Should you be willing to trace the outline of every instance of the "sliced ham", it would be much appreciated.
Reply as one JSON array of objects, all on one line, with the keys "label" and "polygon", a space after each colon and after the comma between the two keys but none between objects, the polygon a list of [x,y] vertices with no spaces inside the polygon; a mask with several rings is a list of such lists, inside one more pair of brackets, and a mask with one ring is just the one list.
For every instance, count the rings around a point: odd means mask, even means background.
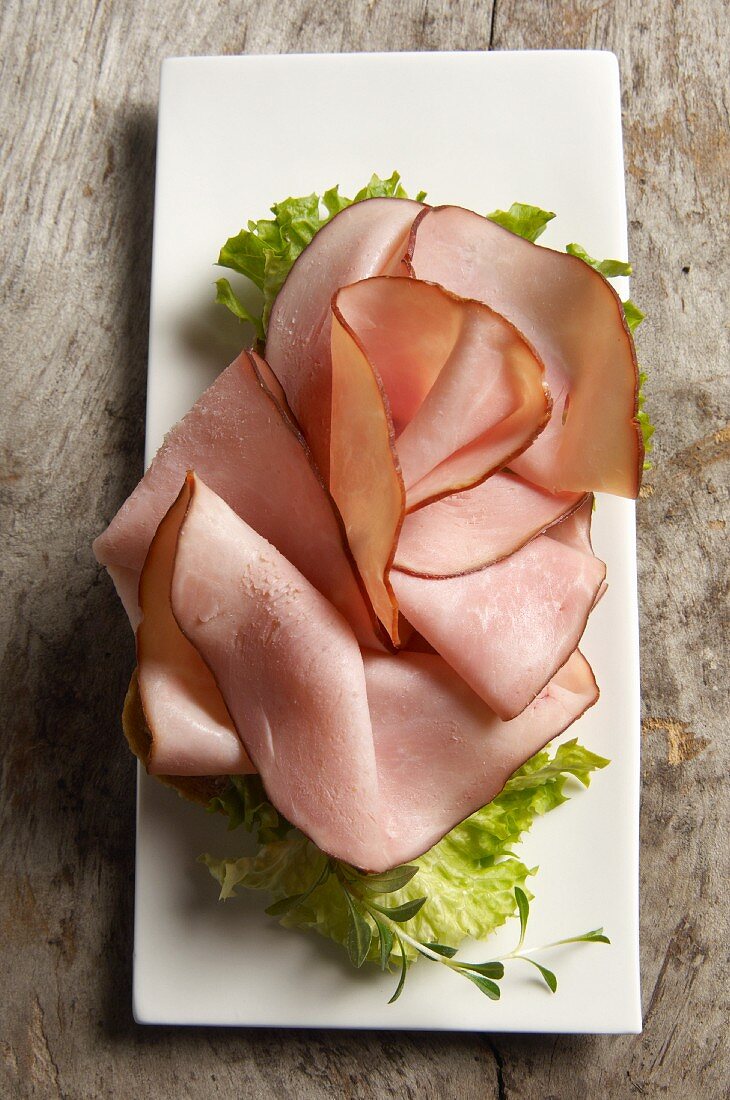
[{"label": "sliced ham", "polygon": [[593,494],[588,494],[579,507],[567,514],[547,532],[552,538],[587,554],[593,555],[593,548],[591,538],[591,530],[594,502]]},{"label": "sliced ham", "polygon": [[162,522],[148,554],[140,587],[143,617],[138,633],[139,680],[146,720],[153,736],[149,770],[165,774],[200,775],[239,772],[255,766],[275,807],[328,854],[368,870],[381,871],[418,856],[466,816],[492,799],[515,769],[580,715],[597,698],[595,683],[585,660],[576,653],[540,695],[514,722],[502,723],[437,654],[411,653],[389,656],[361,651],[345,620],[273,546],[265,541],[191,473],[178,498]]},{"label": "sliced ham", "polygon": [[518,474],[552,491],[606,491],[631,498],[637,496],[643,463],[643,443],[637,415],[638,372],[633,342],[625,322],[621,302],[607,281],[582,260],[527,241],[473,212],[453,206],[424,210],[414,224],[404,262],[414,277],[433,281],[460,295],[481,300],[513,322],[543,359],[554,404],[549,426],[511,467]]},{"label": "sliced ham", "polygon": [[[594,506],[594,494],[590,494],[579,508],[549,529],[546,533],[552,538],[576,549],[588,555],[593,555],[593,549],[591,537],[591,529]],[[608,588],[608,582],[604,579],[596,595],[594,607],[600,602]]]},{"label": "sliced ham", "polygon": [[296,261],[274,303],[267,332],[266,357],[285,390],[288,401],[326,480],[329,472],[331,388],[330,352],[331,298],[340,287],[370,276],[387,272],[399,265],[412,224],[423,205],[406,199],[374,198],[347,207],[322,228]]},{"label": "sliced ham", "polygon": [[377,776],[362,657],[355,638],[341,614],[270,544],[255,532],[198,479],[190,476],[190,499],[179,529],[170,597],[172,611],[181,629],[210,668],[241,737],[274,805],[324,850],[368,867],[379,849]]},{"label": "sliced ham", "polygon": [[[549,415],[550,401],[543,384],[543,366],[527,343],[509,322],[479,302],[462,299],[434,285],[414,279],[374,277],[339,290],[333,300],[333,314],[371,366],[387,398],[409,510],[482,481],[525,449],[542,429]],[[337,432],[346,433],[346,423],[333,420],[333,458]]]},{"label": "sliced ham", "polygon": [[223,372],[168,435],[144,477],[93,547],[98,560],[109,568],[135,626],[139,616],[133,592],[157,526],[178,495],[186,470],[193,468],[249,524],[276,547],[347,617],[362,644],[380,648],[371,610],[362,593],[338,515],[303,440],[286,409],[266,364],[253,353],[244,353]]},{"label": "sliced ham", "polygon": [[503,723],[438,655],[405,652],[395,657],[366,655],[365,669],[385,824],[388,866],[410,861],[430,848],[457,824],[497,796],[513,772],[595,703],[599,693],[589,664],[577,651],[530,705],[514,720]]},{"label": "sliced ham", "polygon": [[[636,425],[636,361],[618,300],[608,285],[581,261],[528,244],[470,212],[390,199],[358,203],[333,219],[296,262],[272,310],[267,348],[270,365],[253,352],[242,353],[170,433],[141,482],[93,548],[107,567],[137,629],[139,699],[150,741],[141,747],[149,772],[166,776],[224,776],[258,770],[271,803],[326,853],[367,870],[380,871],[417,857],[500,791],[513,771],[596,702],[598,692],[590,667],[577,649],[588,616],[605,587],[605,566],[591,552],[591,488],[635,493],[643,454]],[[386,634],[401,653],[383,653]]]},{"label": "sliced ham", "polygon": [[392,421],[381,381],[359,344],[334,311],[331,336],[332,360],[332,417],[330,477],[330,490],[344,522],[348,542],[372,605],[394,644],[399,642],[398,610],[389,579],[389,571],[405,510],[405,491],[395,447]]},{"label": "sliced ham", "polygon": [[170,607],[170,592],[179,529],[190,499],[190,481],[186,480],[178,497],[159,526],[150,546],[139,584],[141,619],[137,632],[138,686],[147,727],[151,735],[151,746],[145,764],[151,774],[186,776],[248,773],[254,770],[230,717],[211,672],[194,647],[182,634]]},{"label": "sliced ham", "polygon": [[504,721],[517,716],[528,706],[577,647],[605,574],[605,565],[597,559],[542,534],[499,563],[478,571],[444,579],[421,578],[393,570],[390,577],[403,615]]},{"label": "sliced ham", "polygon": [[338,290],[332,301],[331,354],[331,384],[330,489],[344,521],[348,540],[374,609],[395,644],[398,640],[398,608],[388,576],[405,511],[483,479],[525,447],[545,423],[550,404],[542,383],[543,367],[510,324],[479,303],[462,300],[433,285],[403,278],[375,277]]},{"label": "sliced ham", "polygon": [[549,528],[558,530],[585,498],[583,494],[552,494],[508,472],[493,475],[481,484],[428,505],[406,516],[399,538],[394,564],[401,571],[424,577],[446,577],[472,572],[503,559]]}]

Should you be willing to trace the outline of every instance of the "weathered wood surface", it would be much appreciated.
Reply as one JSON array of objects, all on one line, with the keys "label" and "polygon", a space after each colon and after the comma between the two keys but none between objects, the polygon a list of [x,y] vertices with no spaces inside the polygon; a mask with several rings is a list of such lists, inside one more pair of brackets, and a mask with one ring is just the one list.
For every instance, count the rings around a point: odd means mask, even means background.
[{"label": "weathered wood surface", "polygon": [[[0,488],[2,547],[2,823],[0,1095],[12,1097],[522,1097],[721,1097],[727,1088],[727,798],[723,799],[728,735],[725,657],[728,470],[728,351],[726,330],[728,165],[727,41],[721,2],[567,3],[399,0],[292,0],[258,4],[171,0],[6,2],[0,14],[2,267],[2,424]],[[617,51],[622,69],[634,296],[650,314],[639,344],[651,371],[651,407],[658,435],[655,463],[639,505],[645,726],[642,830],[642,966],[646,1030],[640,1037],[605,1038],[258,1033],[137,1028],[130,1017],[133,820],[132,762],[113,731],[133,653],[123,614],[89,554],[89,543],[132,486],[141,464],[158,62],[168,54],[395,49],[489,48],[600,47]]]}]

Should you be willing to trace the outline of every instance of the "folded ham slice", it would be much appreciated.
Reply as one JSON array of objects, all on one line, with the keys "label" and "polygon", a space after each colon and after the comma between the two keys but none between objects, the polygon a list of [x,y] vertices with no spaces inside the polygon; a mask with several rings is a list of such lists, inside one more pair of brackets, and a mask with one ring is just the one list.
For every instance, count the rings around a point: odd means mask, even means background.
[{"label": "folded ham slice", "polygon": [[[332,312],[372,368],[386,394],[409,510],[484,480],[526,448],[545,426],[551,403],[543,384],[544,367],[531,348],[509,322],[483,305],[446,292],[441,287],[414,279],[375,277],[339,290],[333,299]],[[347,420],[332,421],[332,462],[339,433],[347,432]],[[341,370],[341,388],[348,376]]]},{"label": "folded ham slice", "polygon": [[510,722],[502,722],[438,655],[405,652],[395,657],[369,655],[364,658],[368,698],[372,720],[386,836],[387,865],[395,865],[414,859],[436,843],[458,823],[493,799],[516,769],[572,723],[598,699],[598,690],[589,664],[577,651],[524,712]]},{"label": "folded ham slice", "polygon": [[582,501],[578,507],[568,513],[557,523],[551,526],[547,533],[552,538],[587,554],[592,555],[593,551],[591,536],[591,528],[594,504],[593,494],[588,494]]},{"label": "folded ham slice", "polygon": [[140,483],[93,546],[97,559],[111,571],[134,626],[138,618],[136,585],[155,530],[177,496],[186,471],[193,468],[249,524],[276,547],[347,617],[362,645],[382,648],[375,630],[373,614],[361,590],[338,515],[314,465],[306,445],[285,407],[266,363],[252,352],[245,352],[223,372],[168,435]]},{"label": "folded ham slice", "polygon": [[407,199],[374,198],[351,205],[339,213],[319,231],[294,264],[273,306],[267,334],[266,357],[284,389],[289,403],[325,479],[329,473],[331,388],[330,365],[331,302],[333,294],[341,287],[367,277],[387,272],[399,265],[413,221],[423,205]]},{"label": "folded ham slice", "polygon": [[437,579],[419,577],[393,570],[390,577],[403,615],[502,719],[509,720],[522,712],[535,698],[578,645],[605,574],[605,564],[598,559],[541,534],[508,558],[486,568],[461,576]]},{"label": "folded ham slice", "polygon": [[254,531],[197,478],[188,477],[189,496],[179,530],[169,599],[176,622],[214,675],[227,708],[274,805],[327,852],[336,847],[337,853],[361,866],[369,866],[378,837],[378,784],[362,657],[354,635],[342,616],[275,548]]},{"label": "folded ham slice", "polygon": [[544,424],[550,410],[540,363],[511,325],[479,303],[459,299],[442,288],[410,279],[375,276],[339,290],[332,300],[330,489],[344,521],[349,543],[374,607],[394,643],[398,642],[397,606],[389,580],[389,571],[405,510],[479,482],[529,444]]},{"label": "folded ham slice", "polygon": [[[588,555],[593,557],[593,549],[591,537],[591,528],[593,515],[594,499],[593,494],[589,494],[580,507],[550,528],[546,533],[550,537]],[[604,579],[600,586],[595,598],[594,607],[600,602],[608,588],[608,582]]]},{"label": "folded ham slice", "polygon": [[153,737],[149,769],[166,774],[215,774],[257,768],[272,803],[326,853],[368,870],[381,871],[420,855],[458,822],[493,798],[516,768],[578,717],[597,697],[594,679],[584,659],[576,653],[540,695],[514,722],[502,723],[437,654],[411,653],[389,656],[361,651],[345,620],[273,546],[260,537],[192,473],[152,542],[140,584],[144,616],[138,632],[139,681],[146,719]]},{"label": "folded ham slice", "polygon": [[524,477],[554,492],[602,490],[624,496],[637,497],[643,463],[643,442],[637,415],[638,372],[633,342],[625,322],[621,302],[609,283],[581,259],[533,244],[469,210],[456,207],[425,209],[414,224],[404,262],[414,277],[434,281],[461,295],[483,301],[513,322],[542,357],[554,405],[549,426],[510,468]]},{"label": "folded ham slice", "polygon": [[[220,777],[257,770],[276,809],[327,853],[366,870],[380,871],[416,857],[499,792],[513,771],[596,702],[598,691],[589,665],[576,649],[590,612],[604,589],[605,569],[590,545],[592,487],[635,493],[642,456],[636,414],[636,363],[618,300],[606,282],[582,262],[526,243],[470,212],[390,199],[358,203],[331,220],[296,262],[271,312],[267,363],[252,351],[241,354],[170,433],[141,482],[93,548],[107,566],[137,628],[139,702],[150,737],[139,742],[149,772],[164,776]],[[384,654],[386,636],[409,650]]]},{"label": "folded ham slice", "polygon": [[405,510],[406,496],[395,444],[391,415],[380,377],[365,355],[358,341],[343,323],[335,309],[331,334],[332,366],[332,419],[330,465],[330,491],[343,519],[349,545],[375,611],[394,644],[399,644],[398,609],[389,579],[389,572]]},{"label": "folded ham slice", "polygon": [[401,571],[424,577],[443,577],[465,574],[495,563],[513,553],[536,536],[557,525],[577,509],[585,498],[583,494],[552,494],[508,472],[493,475],[481,484],[428,505],[406,516],[400,533],[394,564]]},{"label": "folded ham slice", "polygon": [[179,530],[189,504],[192,480],[187,478],[177,499],[161,522],[150,546],[139,584],[139,599],[142,617],[137,632],[138,688],[147,727],[151,735],[151,744],[145,763],[150,774],[185,776],[250,773],[255,770],[236,731],[212,674],[193,645],[182,634],[171,610],[170,594]]}]

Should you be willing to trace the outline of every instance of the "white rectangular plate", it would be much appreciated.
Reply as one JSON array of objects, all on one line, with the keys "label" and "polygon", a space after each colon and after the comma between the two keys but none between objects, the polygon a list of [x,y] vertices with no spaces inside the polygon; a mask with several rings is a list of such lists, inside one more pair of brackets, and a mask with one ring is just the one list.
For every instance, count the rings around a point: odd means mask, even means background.
[{"label": "white rectangular plate", "polygon": [[[374,170],[385,176],[397,167],[411,192],[425,187],[431,201],[456,203],[484,212],[523,200],[558,212],[542,241],[558,248],[577,240],[596,256],[624,257],[627,248],[618,70],[614,55],[590,52],[292,56],[175,59],[164,62],[160,103],[147,418],[148,462],[168,429],[239,350],[240,327],[213,301],[216,251],[247,219],[265,216],[272,201],[340,184],[345,194],[359,188]],[[639,666],[633,502],[607,498],[599,500],[594,525],[596,552],[608,563],[609,592],[591,619],[584,645],[602,690],[600,702],[568,733],[613,761],[585,792],[578,788],[569,802],[535,824],[519,855],[536,866],[529,943],[542,943],[604,925],[612,943],[563,948],[550,956],[559,977],[558,993],[552,996],[528,967],[509,967],[499,1004],[444,969],[422,961],[412,969],[401,1001],[389,1007],[393,976],[351,969],[341,949],[313,935],[284,930],[262,912],[267,899],[252,895],[218,905],[216,885],[196,859],[201,852],[241,855],[241,838],[226,831],[224,819],[207,815],[140,774],[138,808],[134,984],[134,1017],[147,1023],[560,1032],[636,1032],[641,1026],[638,955]],[[486,956],[512,945],[517,933],[514,920],[493,939]]]}]

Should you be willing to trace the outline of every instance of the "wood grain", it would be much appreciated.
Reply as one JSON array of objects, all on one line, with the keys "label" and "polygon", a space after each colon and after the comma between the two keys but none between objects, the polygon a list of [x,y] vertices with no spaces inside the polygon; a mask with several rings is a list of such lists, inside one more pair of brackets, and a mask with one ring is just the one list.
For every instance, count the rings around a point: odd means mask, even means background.
[{"label": "wood grain", "polygon": [[[728,358],[726,321],[728,170],[727,33],[719,0],[567,3],[291,0],[256,4],[173,0],[5,2],[0,15],[0,147],[2,390],[0,451],[2,782],[0,1095],[12,1097],[320,1097],[722,1097],[727,1084],[727,695]],[[642,833],[643,1036],[618,1038],[320,1034],[137,1028],[130,1018],[134,766],[116,729],[133,654],[124,618],[88,546],[131,488],[141,469],[157,80],[164,55],[248,52],[487,48],[596,47],[616,50],[622,70],[634,296],[650,315],[638,343],[651,372],[650,403],[657,430],[656,460],[639,505],[645,726]]]}]

